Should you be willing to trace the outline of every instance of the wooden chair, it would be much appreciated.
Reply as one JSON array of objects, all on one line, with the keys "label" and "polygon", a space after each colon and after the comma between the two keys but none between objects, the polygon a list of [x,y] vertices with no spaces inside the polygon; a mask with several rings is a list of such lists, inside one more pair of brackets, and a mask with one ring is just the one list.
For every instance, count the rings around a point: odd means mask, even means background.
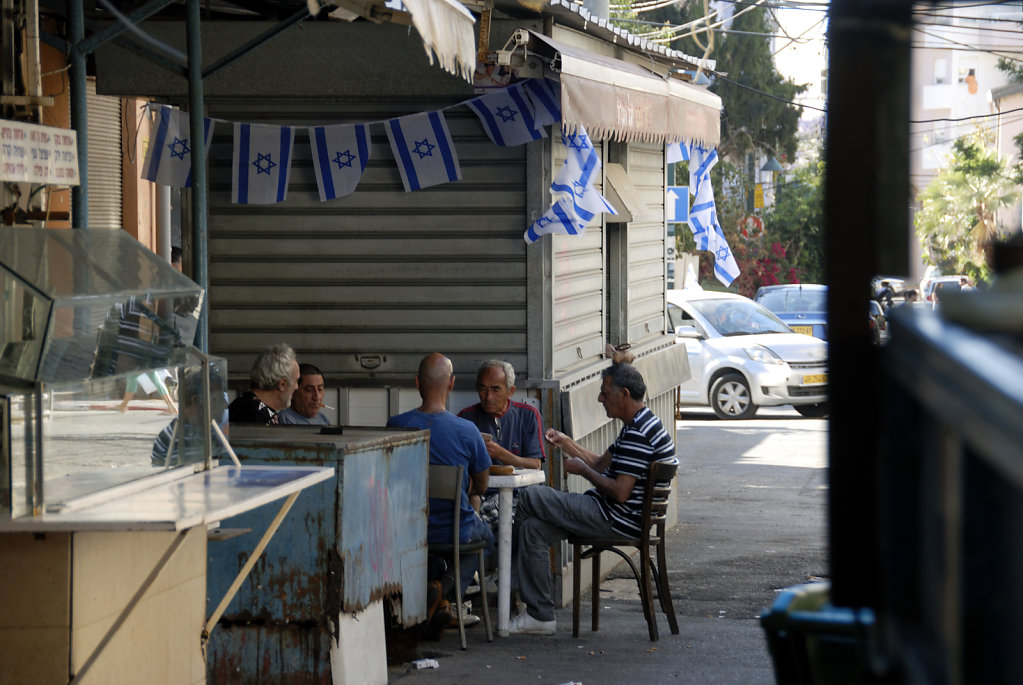
[{"label": "wooden chair", "polygon": [[[642,509],[642,536],[634,539],[612,539],[570,538],[569,543],[573,545],[573,637],[579,637],[581,560],[591,559],[592,574],[591,597],[592,631],[597,631],[599,627],[600,554],[606,551],[616,553],[627,562],[637,582],[651,642],[659,638],[654,610],[652,574],[661,608],[666,615],[672,634],[678,634],[679,630],[668,585],[665,546],[665,520],[672,480],[678,468],[676,463],[654,462],[651,466],[646,485]],[[635,548],[639,550],[639,568],[624,549],[619,547]],[[653,567],[651,555],[656,548],[657,562]]]},{"label": "wooden chair", "polygon": [[[478,556],[478,566],[481,577],[485,568],[484,561],[485,542],[467,543],[460,543],[460,523],[461,503],[465,493],[463,481],[464,466],[430,465],[429,466],[428,494],[430,499],[448,500],[453,508],[452,544],[429,544],[429,553],[442,555],[453,559],[456,602],[455,610],[457,615],[461,649],[467,649],[465,630],[462,613],[462,593],[460,577],[460,555],[475,552]],[[483,609],[483,618],[488,643],[493,641],[486,588],[486,582],[481,582],[481,601]]]}]

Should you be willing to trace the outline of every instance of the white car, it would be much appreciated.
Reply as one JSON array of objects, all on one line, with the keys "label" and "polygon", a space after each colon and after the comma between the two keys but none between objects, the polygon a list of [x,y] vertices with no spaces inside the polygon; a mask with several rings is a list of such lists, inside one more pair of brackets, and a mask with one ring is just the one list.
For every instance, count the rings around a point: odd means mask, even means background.
[{"label": "white car", "polygon": [[711,405],[715,414],[721,419],[744,419],[752,417],[760,406],[792,405],[802,416],[821,417],[827,415],[827,342],[811,336],[795,333],[783,322],[763,306],[745,297],[730,293],[696,290],[669,290],[667,295],[669,319],[676,335],[676,343],[686,345],[691,377],[680,389],[680,405]]}]

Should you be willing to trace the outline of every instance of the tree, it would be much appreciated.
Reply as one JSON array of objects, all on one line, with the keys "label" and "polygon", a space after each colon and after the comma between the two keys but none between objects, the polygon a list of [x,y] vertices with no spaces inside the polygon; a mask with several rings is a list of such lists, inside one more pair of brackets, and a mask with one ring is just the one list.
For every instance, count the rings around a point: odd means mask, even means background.
[{"label": "tree", "polygon": [[[797,282],[805,276],[820,281],[822,208],[819,180],[808,173],[805,182],[811,193],[803,188],[790,194],[776,193],[776,202],[790,196],[791,211],[774,211],[766,237],[749,239],[742,237],[740,224],[747,215],[745,204],[751,181],[747,172],[747,155],[759,156],[764,150],[785,162],[794,162],[801,109],[790,102],[806,88],[782,77],[775,67],[764,9],[758,8],[744,12],[739,4],[730,28],[734,33],[712,36],[707,31],[671,42],[671,47],[698,58],[710,46],[708,57],[716,61],[715,72],[728,75],[721,79],[712,74],[710,90],[722,98],[722,132],[718,147],[719,161],[712,171],[718,219],[742,273],[731,288],[751,296],[759,285],[778,282]],[[648,32],[651,25],[636,23],[637,17],[645,22],[663,22],[667,26],[691,25],[697,29],[705,7],[700,1],[672,5],[649,12],[623,14],[618,23],[629,31]],[[678,252],[695,250],[695,243],[687,229],[676,237]],[[713,256],[701,259],[701,280],[712,280]],[[684,164],[678,164],[675,178],[682,179],[688,176]]]},{"label": "tree", "polygon": [[740,294],[752,297],[760,286],[782,283],[823,282],[823,163],[819,147],[817,151],[790,172],[787,179],[775,187],[775,205],[765,213],[762,221],[763,231],[758,234],[742,213],[736,220],[736,232],[728,238],[743,272],[734,284]]},{"label": "tree", "polygon": [[1015,203],[1018,194],[1013,189],[1014,183],[1007,165],[992,148],[992,133],[979,130],[974,133],[956,140],[947,164],[928,185],[919,198],[921,206],[914,219],[916,232],[929,263],[939,267],[943,273],[965,274],[977,281],[989,281],[991,274],[986,258],[987,251],[1001,235],[996,220],[997,210]]}]

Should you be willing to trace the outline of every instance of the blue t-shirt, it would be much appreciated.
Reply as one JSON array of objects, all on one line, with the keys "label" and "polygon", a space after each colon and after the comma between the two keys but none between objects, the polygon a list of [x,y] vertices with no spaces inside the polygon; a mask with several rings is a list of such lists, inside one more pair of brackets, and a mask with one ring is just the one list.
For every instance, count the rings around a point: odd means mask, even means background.
[{"label": "blue t-shirt", "polygon": [[[460,542],[469,542],[470,525],[477,516],[468,499],[469,476],[489,469],[491,461],[479,430],[470,422],[449,412],[425,413],[417,409],[390,417],[387,427],[403,427],[430,430],[429,451],[430,464],[464,466],[463,495],[461,505]],[[431,501],[428,523],[428,542],[441,543],[450,542],[452,525],[451,508],[440,499],[435,504]]]},{"label": "blue t-shirt", "polygon": [[458,416],[469,420],[481,431],[490,433],[498,444],[516,456],[527,458],[534,458],[545,461],[543,445],[540,414],[535,408],[525,403],[510,401],[505,413],[495,419],[484,411],[480,403],[475,404],[460,411]]},{"label": "blue t-shirt", "polygon": [[330,426],[330,421],[323,413],[318,413],[311,419],[306,417],[299,413],[290,406],[279,412],[277,416],[281,425],[311,425]]}]

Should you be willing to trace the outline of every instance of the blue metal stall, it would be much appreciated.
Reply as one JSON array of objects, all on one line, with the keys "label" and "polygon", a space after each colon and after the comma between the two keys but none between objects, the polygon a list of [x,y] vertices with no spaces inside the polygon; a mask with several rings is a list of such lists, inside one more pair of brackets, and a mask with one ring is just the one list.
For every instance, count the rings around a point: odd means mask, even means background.
[{"label": "blue metal stall", "polygon": [[[207,652],[207,675],[209,683],[254,682],[260,678],[275,682],[331,682],[332,653],[338,649],[338,619],[362,611],[383,599],[397,622],[407,627],[425,621],[428,431],[345,426],[342,434],[321,433],[318,426],[271,427],[232,425],[231,443],[243,464],[334,465],[338,477],[307,490],[284,521],[275,540],[255,566],[246,587],[242,588],[210,635]],[[265,528],[266,513],[255,511],[222,522],[222,528],[211,533],[208,555],[208,597],[217,597],[247,560],[256,532]],[[385,643],[379,640],[380,657]]]}]

